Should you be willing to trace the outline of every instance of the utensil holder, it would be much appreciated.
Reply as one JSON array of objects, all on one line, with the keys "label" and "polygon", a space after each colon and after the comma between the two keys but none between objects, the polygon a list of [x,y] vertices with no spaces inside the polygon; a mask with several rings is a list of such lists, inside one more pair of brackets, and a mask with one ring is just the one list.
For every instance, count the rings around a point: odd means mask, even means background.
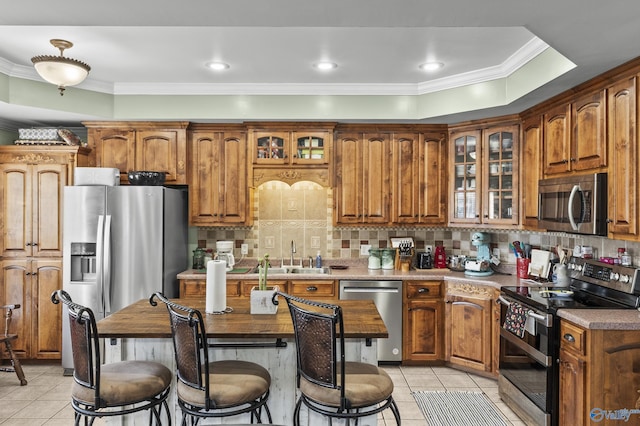
[{"label": "utensil holder", "polygon": [[517,277],[520,278],[529,278],[529,269],[530,259],[519,257],[516,259]]}]

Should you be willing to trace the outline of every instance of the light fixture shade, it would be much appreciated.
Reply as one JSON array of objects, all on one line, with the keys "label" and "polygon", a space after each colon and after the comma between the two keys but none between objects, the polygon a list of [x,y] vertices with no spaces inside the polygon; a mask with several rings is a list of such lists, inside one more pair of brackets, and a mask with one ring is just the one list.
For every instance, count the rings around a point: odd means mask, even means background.
[{"label": "light fixture shade", "polygon": [[80,61],[70,58],[64,57],[63,54],[64,49],[72,47],[72,43],[64,40],[52,39],[51,44],[60,49],[60,56],[45,55],[35,56],[31,60],[36,70],[41,77],[48,82],[57,85],[62,96],[65,87],[80,84],[87,77],[91,68],[86,64]]}]

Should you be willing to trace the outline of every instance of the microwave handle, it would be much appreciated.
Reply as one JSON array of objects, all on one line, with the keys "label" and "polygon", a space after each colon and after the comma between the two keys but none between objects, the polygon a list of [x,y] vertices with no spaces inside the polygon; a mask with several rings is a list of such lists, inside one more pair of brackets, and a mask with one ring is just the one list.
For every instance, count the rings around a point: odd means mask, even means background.
[{"label": "microwave handle", "polygon": [[574,199],[575,199],[576,193],[580,191],[580,189],[579,185],[574,185],[571,191],[568,202],[568,218],[572,227],[573,230],[576,231],[578,230],[578,227],[572,215]]}]

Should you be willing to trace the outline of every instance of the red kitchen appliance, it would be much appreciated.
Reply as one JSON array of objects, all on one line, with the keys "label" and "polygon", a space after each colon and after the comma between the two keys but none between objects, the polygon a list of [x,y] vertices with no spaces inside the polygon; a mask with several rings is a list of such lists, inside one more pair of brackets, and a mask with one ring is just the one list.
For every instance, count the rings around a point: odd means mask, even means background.
[{"label": "red kitchen appliance", "polygon": [[437,246],[435,250],[434,263],[434,267],[437,268],[445,268],[447,267],[446,256],[445,248],[442,246]]}]

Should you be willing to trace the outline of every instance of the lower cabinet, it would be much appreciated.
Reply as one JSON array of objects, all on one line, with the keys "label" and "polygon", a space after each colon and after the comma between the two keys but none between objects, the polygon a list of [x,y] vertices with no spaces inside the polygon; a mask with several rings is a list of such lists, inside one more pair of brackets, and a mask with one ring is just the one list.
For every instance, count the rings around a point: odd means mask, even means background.
[{"label": "lower cabinet", "polygon": [[[305,279],[301,280],[268,280],[268,286],[278,286],[282,292],[286,292],[292,295],[309,299],[334,300],[338,299],[337,283],[335,280],[319,279]],[[206,278],[201,279],[185,279],[179,280],[180,291],[179,298],[202,297],[206,295]],[[258,280],[227,280],[227,297],[249,297],[252,288],[258,286]]]},{"label": "lower cabinet", "polygon": [[[206,279],[188,279],[183,280],[179,280],[179,298],[185,298],[206,296]],[[234,280],[228,280],[226,284],[226,293],[227,297],[236,297],[240,296],[240,281]]]},{"label": "lower cabinet", "polygon": [[403,365],[443,362],[444,325],[443,281],[405,281],[403,291]]},{"label": "lower cabinet", "polygon": [[560,329],[560,411],[559,425],[582,425],[595,424],[608,426],[626,423],[622,417],[625,413],[630,415],[628,424],[639,424],[640,415],[628,411],[637,409],[640,404],[640,343],[637,330],[589,330],[562,319]]},{"label": "lower cabinet", "polygon": [[447,285],[445,316],[445,359],[450,365],[485,374],[495,376],[497,371],[495,359],[498,348],[495,344],[493,327],[495,323],[494,319],[496,314],[495,297],[495,291],[493,287],[471,284],[467,282],[449,281]]},{"label": "lower cabinet", "polygon": [[51,292],[62,288],[62,259],[40,259],[34,260],[8,259],[0,262],[2,266],[2,273],[0,277],[0,305],[11,304],[20,304],[21,308],[13,311],[10,333],[18,333],[18,340],[12,345],[18,356],[33,359],[61,359],[62,334],[61,309],[59,305],[54,305],[50,300]]}]

